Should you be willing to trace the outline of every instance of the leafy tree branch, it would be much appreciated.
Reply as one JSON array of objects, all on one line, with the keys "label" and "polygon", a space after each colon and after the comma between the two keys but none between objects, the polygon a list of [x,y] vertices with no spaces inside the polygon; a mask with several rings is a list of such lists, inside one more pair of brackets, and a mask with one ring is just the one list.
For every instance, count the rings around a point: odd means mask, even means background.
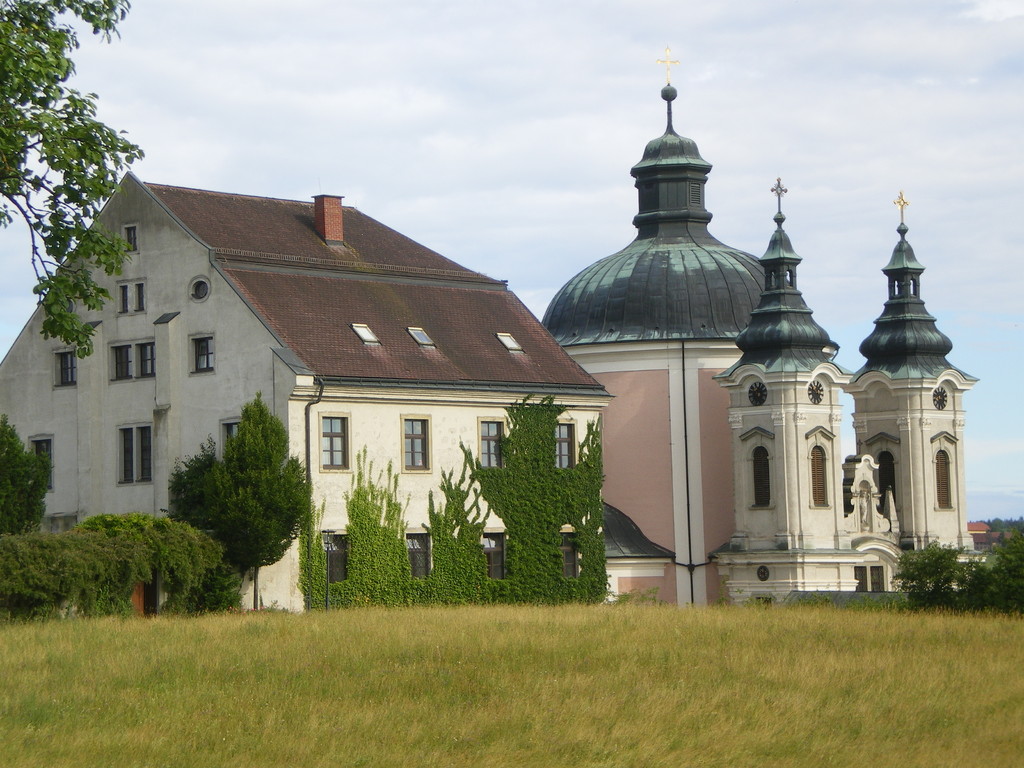
[{"label": "leafy tree branch", "polygon": [[140,148],[96,118],[96,93],[83,94],[67,84],[76,69],[71,56],[80,44],[71,20],[76,17],[109,42],[130,8],[129,0],[0,0],[0,226],[7,226],[19,218],[28,226],[31,258],[37,280],[34,290],[43,309],[43,334],[77,346],[80,357],[92,352],[92,329],[75,313],[75,306],[99,310],[110,294],[93,280],[94,271],[118,275],[127,256],[126,244],[118,235],[93,226],[104,203],[115,190],[122,172],[143,153]]}]

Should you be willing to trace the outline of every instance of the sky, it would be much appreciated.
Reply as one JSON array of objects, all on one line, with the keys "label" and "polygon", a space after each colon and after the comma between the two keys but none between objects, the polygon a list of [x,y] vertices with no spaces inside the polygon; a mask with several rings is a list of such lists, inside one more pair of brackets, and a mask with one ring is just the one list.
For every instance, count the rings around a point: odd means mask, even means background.
[{"label": "sky", "polygon": [[[966,395],[966,463],[970,519],[1024,515],[1024,424],[1018,399],[1024,379],[1024,275],[1019,264],[1024,232],[1024,0],[718,0],[709,3],[686,0],[290,0],[137,0],[111,44],[83,33],[73,86],[99,96],[99,118],[127,135],[147,153],[132,169],[143,181],[298,200],[322,193],[343,195],[346,203],[466,266],[504,280],[539,317],[556,291],[574,274],[632,241],[636,196],[629,173],[647,142],[664,131],[665,48],[671,47],[675,128],[693,140],[713,167],[705,194],[714,236],[731,246],[762,256],[774,227],[775,198],[769,191],[778,176],[789,191],[783,201],[787,231],[802,258],[800,287],[816,318],[842,346],[836,362],[854,371],[864,362],[857,349],[881,311],[888,290],[881,271],[898,239],[896,197],[904,190],[909,240],[923,265],[922,298],[954,345],[949,361],[981,381]],[[16,226],[0,231],[0,355],[8,349],[34,308],[27,233]]]}]

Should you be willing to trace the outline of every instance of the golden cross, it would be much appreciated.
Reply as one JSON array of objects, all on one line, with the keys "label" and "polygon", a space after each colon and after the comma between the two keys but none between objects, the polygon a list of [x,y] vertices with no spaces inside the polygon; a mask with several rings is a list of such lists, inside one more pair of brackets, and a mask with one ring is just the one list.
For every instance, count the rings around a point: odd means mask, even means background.
[{"label": "golden cross", "polygon": [[906,206],[910,205],[909,201],[905,199],[903,190],[900,190],[898,198],[892,202],[900,209],[900,223],[903,224],[904,222],[904,210]]},{"label": "golden cross", "polygon": [[777,196],[778,200],[778,212],[781,212],[781,202],[782,196],[788,192],[788,189],[782,186],[781,177],[777,177],[777,180],[775,184],[770,190],[771,193]]},{"label": "golden cross", "polygon": [[681,63],[677,60],[670,60],[670,48],[666,46],[665,53],[665,58],[657,60],[657,63],[666,65],[666,83],[670,85],[671,71],[671,65]]}]

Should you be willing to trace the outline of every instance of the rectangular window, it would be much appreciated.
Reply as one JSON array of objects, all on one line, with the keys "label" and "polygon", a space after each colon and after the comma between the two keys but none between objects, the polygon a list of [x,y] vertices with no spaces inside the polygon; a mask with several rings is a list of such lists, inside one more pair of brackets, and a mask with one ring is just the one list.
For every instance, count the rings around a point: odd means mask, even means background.
[{"label": "rectangular window", "polygon": [[141,312],[145,310],[145,284],[140,282],[135,284],[135,312]]},{"label": "rectangular window", "polygon": [[151,377],[155,376],[155,342],[147,342],[137,345],[138,373],[138,377]]},{"label": "rectangular window", "polygon": [[872,592],[885,592],[884,577],[884,566],[870,566],[870,587]]},{"label": "rectangular window", "polygon": [[558,424],[556,428],[556,466],[559,468],[570,468],[574,466],[576,461],[575,452],[574,424]]},{"label": "rectangular window", "polygon": [[430,572],[430,546],[429,533],[408,533],[406,537],[407,550],[413,578],[426,578]]},{"label": "rectangular window", "polygon": [[113,377],[115,380],[128,379],[132,378],[131,357],[131,345],[120,345],[112,348],[113,360]]},{"label": "rectangular window", "polygon": [[428,421],[424,419],[404,419],[404,465],[406,470],[424,470],[429,469]]},{"label": "rectangular window", "polygon": [[335,583],[347,580],[347,565],[349,553],[349,541],[347,535],[330,532],[324,532],[324,541],[326,550],[328,583]]},{"label": "rectangular window", "polygon": [[134,464],[134,428],[119,428],[120,448],[120,464],[119,481],[122,483],[131,483],[135,481]]},{"label": "rectangular window", "polygon": [[563,567],[563,576],[570,578],[576,578],[579,574],[579,567],[578,554],[576,546],[576,534],[571,532],[563,532],[561,535],[561,544],[560,548],[562,553]]},{"label": "rectangular window", "polygon": [[854,566],[854,573],[857,584],[855,590],[857,592],[868,592],[867,570],[867,566]]},{"label": "rectangular window", "polygon": [[205,372],[212,371],[214,367],[213,337],[201,337],[193,339],[194,363],[193,372]]},{"label": "rectangular window", "polygon": [[322,436],[321,440],[322,454],[322,467],[326,469],[347,469],[349,465],[348,460],[347,440],[348,432],[347,425],[348,419],[343,417],[322,417]]},{"label": "rectangular window", "polygon": [[492,579],[505,579],[505,533],[498,532],[496,533],[484,533],[482,540],[482,546],[486,558],[488,575]]},{"label": "rectangular window", "polygon": [[50,472],[47,483],[47,489],[52,491],[53,487],[52,443],[52,438],[44,438],[31,440],[34,453],[41,456],[46,456],[50,463]]},{"label": "rectangular window", "polygon": [[148,426],[141,426],[136,429],[136,434],[138,446],[138,468],[137,477],[139,481],[152,481],[152,427]]},{"label": "rectangular window", "polygon": [[122,314],[129,312],[129,285],[125,284],[120,284],[118,287],[119,299],[118,308],[118,312]]},{"label": "rectangular window", "polygon": [[223,422],[223,442],[226,443],[228,439],[234,438],[237,434],[239,422],[235,421]]},{"label": "rectangular window", "polygon": [[119,475],[118,479],[120,483],[146,482],[152,480],[152,427],[147,425],[135,427],[126,427],[118,429],[119,437]]},{"label": "rectangular window", "polygon": [[134,252],[138,250],[137,227],[133,225],[124,227],[124,238],[127,244],[127,251]]},{"label": "rectangular window", "polygon": [[503,436],[503,422],[497,421],[482,421],[480,425],[480,464],[484,467],[502,467],[503,463],[501,451],[501,440]]},{"label": "rectangular window", "polygon": [[77,358],[75,352],[71,351],[63,351],[56,353],[57,369],[57,382],[58,386],[71,386],[77,384]]}]

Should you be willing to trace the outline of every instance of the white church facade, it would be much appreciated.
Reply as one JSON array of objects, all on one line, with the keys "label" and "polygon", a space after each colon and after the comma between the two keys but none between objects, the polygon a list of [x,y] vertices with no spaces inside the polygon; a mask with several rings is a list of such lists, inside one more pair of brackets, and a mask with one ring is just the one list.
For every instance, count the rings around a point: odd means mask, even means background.
[{"label": "white church facade", "polygon": [[[784,599],[798,592],[890,591],[899,553],[936,543],[969,548],[963,467],[964,394],[976,381],[946,361],[952,342],[938,331],[921,298],[921,273],[901,220],[900,239],[886,268],[889,297],[872,333],[860,347],[866,364],[854,374],[833,362],[839,348],[813,319],[796,285],[799,259],[783,227],[781,180],[775,188],[781,202],[769,248],[761,259],[725,245],[709,234],[703,193],[711,165],[701,157],[695,143],[672,129],[672,104],[677,90],[668,84],[662,91],[669,117],[665,134],[649,143],[632,173],[638,193],[637,236],[626,248],[589,266],[565,284],[550,303],[543,323],[568,352],[615,397],[605,412],[605,501],[632,519],[649,539],[671,553],[661,574],[650,573],[635,587],[653,589],[668,602],[705,604],[719,600]],[[844,460],[841,450],[842,409],[838,397],[843,390],[853,395],[857,455]]]}]

